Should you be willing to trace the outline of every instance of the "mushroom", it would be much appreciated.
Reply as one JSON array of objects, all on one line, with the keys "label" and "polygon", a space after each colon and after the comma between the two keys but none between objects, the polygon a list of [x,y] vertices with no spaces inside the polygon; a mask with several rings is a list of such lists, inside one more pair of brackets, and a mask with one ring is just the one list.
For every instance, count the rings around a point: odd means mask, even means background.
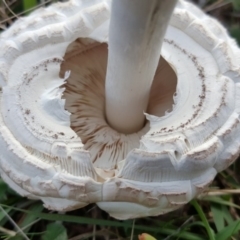
[{"label": "mushroom", "polygon": [[240,142],[240,66],[240,50],[221,25],[189,2],[179,0],[171,17],[176,0],[156,0],[130,0],[113,1],[110,11],[111,0],[73,0],[64,3],[57,3],[32,13],[27,17],[20,19],[0,36],[0,111],[0,170],[1,176],[9,186],[22,195],[30,198],[43,200],[45,208],[60,211],[68,211],[94,203],[114,217],[120,219],[159,215],[177,209],[207,189],[217,173],[228,167],[239,156]]}]

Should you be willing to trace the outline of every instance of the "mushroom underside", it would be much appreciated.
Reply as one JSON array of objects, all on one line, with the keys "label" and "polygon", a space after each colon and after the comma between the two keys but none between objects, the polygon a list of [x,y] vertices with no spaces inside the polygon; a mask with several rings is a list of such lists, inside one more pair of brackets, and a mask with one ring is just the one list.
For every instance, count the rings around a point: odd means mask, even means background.
[{"label": "mushroom underside", "polygon": [[[66,71],[70,71],[70,75],[64,86],[65,89],[63,97],[66,100],[65,105],[65,109],[71,113],[71,127],[81,139],[84,145],[84,149],[90,151],[91,160],[96,168],[105,170],[106,175],[109,170],[109,174],[113,174],[117,167],[118,162],[124,160],[130,151],[140,146],[140,139],[149,129],[149,125],[146,120],[145,126],[139,131],[135,133],[129,134],[120,133],[113,129],[109,126],[105,116],[105,83],[107,64],[108,48],[106,43],[100,43],[91,39],[78,39],[69,45],[64,57],[64,61],[61,66],[60,76],[63,78]],[[177,78],[175,72],[165,60],[161,58],[153,81],[151,93],[149,101],[148,113],[159,117],[164,116],[166,112],[170,112],[174,103],[173,96],[176,91]]]}]

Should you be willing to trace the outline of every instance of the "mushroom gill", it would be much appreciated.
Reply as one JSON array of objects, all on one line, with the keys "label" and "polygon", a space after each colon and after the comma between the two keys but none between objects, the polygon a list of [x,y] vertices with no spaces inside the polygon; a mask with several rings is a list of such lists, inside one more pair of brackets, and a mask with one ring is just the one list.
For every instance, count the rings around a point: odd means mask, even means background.
[{"label": "mushroom gill", "polygon": [[[90,151],[91,160],[96,168],[104,169],[106,175],[106,170],[115,170],[119,161],[124,160],[130,151],[140,146],[140,139],[149,129],[148,121],[142,129],[134,133],[128,134],[120,133],[116,130],[110,127],[106,119],[105,112],[105,82],[107,65],[108,47],[106,43],[100,43],[91,39],[84,39],[78,39],[69,45],[63,58],[64,60],[61,66],[61,71],[60,75],[63,79],[65,71],[70,71],[70,75],[64,86],[65,89],[63,97],[66,100],[65,105],[66,110],[71,113],[71,127],[81,139],[86,150]],[[163,116],[172,109],[173,101],[173,96],[176,91],[176,83],[177,79],[175,73],[169,64],[161,57],[154,79],[149,101],[148,113],[158,116]]]}]

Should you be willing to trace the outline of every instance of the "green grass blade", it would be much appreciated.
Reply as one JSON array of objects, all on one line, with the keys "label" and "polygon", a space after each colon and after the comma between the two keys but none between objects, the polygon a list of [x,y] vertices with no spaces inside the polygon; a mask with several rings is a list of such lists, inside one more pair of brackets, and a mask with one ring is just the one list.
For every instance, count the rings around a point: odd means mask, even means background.
[{"label": "green grass blade", "polygon": [[222,205],[221,208],[222,206],[222,211],[224,215],[224,219],[225,219],[228,225],[232,224],[234,220],[229,210],[229,208],[226,208],[228,207]]},{"label": "green grass blade", "polygon": [[240,28],[239,24],[235,24],[231,26],[229,31],[230,31],[231,36],[234,37],[237,41],[240,46]]},{"label": "green grass blade", "polygon": [[32,214],[27,214],[26,212],[22,218],[22,220],[20,224],[19,225],[24,231],[26,233],[29,231],[31,227],[31,223],[35,222],[37,218],[34,214],[33,216],[32,212],[36,212],[38,213],[42,212],[43,208],[42,204],[38,203],[39,204],[35,204],[30,207],[29,210],[31,213]]},{"label": "green grass blade", "polygon": [[38,4],[37,1],[38,0],[23,0],[23,7],[24,11],[25,11],[34,7]]},{"label": "green grass blade", "polygon": [[240,11],[240,1],[238,0],[232,0],[232,3],[235,11]]},{"label": "green grass blade", "polygon": [[[0,223],[5,217],[5,213],[1,211],[0,212]],[[12,209],[7,209],[5,210],[9,215],[9,213],[11,210]]]},{"label": "green grass blade", "polygon": [[200,218],[204,224],[205,227],[208,234],[209,240],[215,240],[214,232],[211,228],[205,215],[201,207],[196,200],[192,200],[191,203],[193,205],[197,212]]},{"label": "green grass blade", "polygon": [[3,202],[6,198],[7,200],[7,190],[8,188],[6,184],[0,179],[0,202]]},{"label": "green grass blade", "polygon": [[237,220],[235,221],[231,224],[226,227],[221,231],[216,234],[216,239],[219,240],[226,240],[231,239],[229,238],[235,234],[240,231],[240,220]]},{"label": "green grass blade", "polygon": [[217,204],[213,203],[211,205],[211,211],[213,215],[213,218],[216,228],[218,232],[222,230],[225,226],[224,213],[222,210],[222,205]]},{"label": "green grass blade", "polygon": [[223,205],[236,208],[240,210],[240,206],[229,201],[222,199],[224,198],[213,196],[209,197],[205,197],[202,199],[200,200],[205,201],[207,201],[217,203],[221,205]]},{"label": "green grass blade", "polygon": [[43,235],[41,239],[44,240],[66,240],[68,239],[67,234],[67,232],[65,228],[62,224],[58,223],[51,223],[47,225],[47,227],[46,231]]}]

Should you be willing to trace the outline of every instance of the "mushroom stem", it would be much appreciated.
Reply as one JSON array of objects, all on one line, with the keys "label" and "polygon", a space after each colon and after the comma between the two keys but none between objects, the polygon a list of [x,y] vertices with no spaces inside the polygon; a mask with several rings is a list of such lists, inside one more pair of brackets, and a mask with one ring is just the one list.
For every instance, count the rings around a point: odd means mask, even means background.
[{"label": "mushroom stem", "polygon": [[141,129],[144,124],[145,118],[143,113],[147,110],[148,101],[152,82],[159,61],[163,39],[171,16],[177,0],[120,0],[118,1],[112,1],[112,7],[109,37],[109,49],[107,73],[105,86],[106,96],[106,117],[108,122],[111,127],[120,132],[126,133],[132,133]]}]

